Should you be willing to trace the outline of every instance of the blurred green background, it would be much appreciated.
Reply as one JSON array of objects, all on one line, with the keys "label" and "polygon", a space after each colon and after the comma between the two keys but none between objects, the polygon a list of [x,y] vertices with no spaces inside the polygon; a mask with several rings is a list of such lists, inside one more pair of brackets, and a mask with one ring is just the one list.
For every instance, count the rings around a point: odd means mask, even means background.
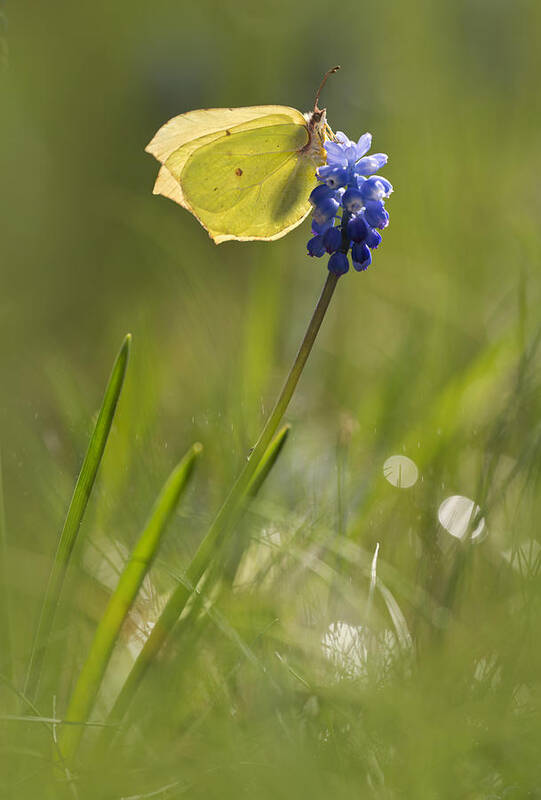
[{"label": "blurred green background", "polygon": [[[369,3],[272,2],[52,2],[3,5],[0,117],[0,437],[7,539],[7,575],[14,643],[14,683],[20,687],[50,561],[110,366],[125,332],[135,339],[125,392],[83,531],[77,562],[105,595],[108,584],[88,553],[128,552],[167,473],[194,440],[206,450],[188,499],[174,521],[139,610],[148,623],[189,556],[251,448],[293,358],[325,276],[325,261],[306,258],[309,222],[278,242],[214,245],[189,213],[151,192],[158,164],[142,151],[158,127],[173,115],[195,108],[277,103],[309,111],[322,74],[335,63],[343,66],[323,90],[330,125],[354,138],[369,129],[376,150],[390,154],[384,174],[396,188],[387,205],[392,220],[369,271],[342,278],[288,416],[293,432],[245,527],[253,543],[243,566],[249,576],[268,557],[269,541],[296,542],[298,556],[281,559],[263,580],[222,600],[221,610],[246,641],[257,644],[259,667],[237,669],[233,642],[200,620],[163,667],[170,680],[151,680],[132,719],[131,737],[109,772],[92,761],[81,762],[77,788],[55,784],[46,796],[135,797],[172,785],[155,796],[268,797],[312,796],[446,798],[541,797],[539,714],[539,586],[538,559],[540,396],[539,388],[540,219],[541,5],[535,0],[472,0]],[[53,696],[62,710],[104,599],[80,599],[74,586],[65,596],[57,642],[64,666],[51,676],[39,713],[51,717]],[[11,765],[6,797],[38,797],[50,755],[45,735],[7,720],[2,725],[2,763]],[[320,641],[329,624],[368,625],[374,638],[358,645],[365,665],[376,649],[374,673],[325,682]],[[451,494],[469,497],[482,508],[486,536],[478,544],[458,541],[438,523],[438,507]],[[397,453],[415,460],[420,478],[409,490],[392,486],[383,474],[384,461]],[[393,680],[382,680],[384,639],[411,635],[410,653]],[[383,592],[369,609],[370,562],[377,542],[382,574],[404,618],[397,623]],[[110,704],[130,656],[119,654],[95,715]]]}]

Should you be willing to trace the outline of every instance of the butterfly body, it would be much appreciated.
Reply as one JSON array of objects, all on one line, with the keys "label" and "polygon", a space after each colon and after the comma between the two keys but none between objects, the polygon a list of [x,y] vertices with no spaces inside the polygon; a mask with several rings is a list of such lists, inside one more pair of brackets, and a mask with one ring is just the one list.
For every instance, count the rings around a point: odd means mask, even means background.
[{"label": "butterfly body", "polygon": [[257,240],[268,241],[280,238],[301,223],[310,211],[309,196],[316,168],[325,162],[324,142],[327,128],[325,111],[318,108],[306,116],[292,107],[268,105],[239,108],[204,109],[176,116],[160,128],[146,149],[162,163],[153,192],[170,198],[194,214],[216,243],[232,240]]}]

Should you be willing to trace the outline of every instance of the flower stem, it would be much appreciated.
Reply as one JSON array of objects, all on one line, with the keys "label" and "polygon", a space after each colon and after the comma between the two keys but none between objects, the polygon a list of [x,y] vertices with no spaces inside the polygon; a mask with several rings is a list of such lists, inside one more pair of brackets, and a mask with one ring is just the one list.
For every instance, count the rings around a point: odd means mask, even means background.
[{"label": "flower stem", "polygon": [[185,574],[185,582],[179,584],[172,594],[133,666],[110,714],[109,722],[116,723],[120,722],[144,674],[178,619],[192,593],[209,565],[219,536],[232,525],[242,506],[259,463],[264,456],[287,408],[312,348],[340,276],[329,272],[325,284],[292,367],[274,407],[243,469],[195,554]]},{"label": "flower stem", "polygon": [[[265,452],[288,406],[306,362],[311,351],[336,286],[339,276],[328,272],[328,276],[296,357],[276,403],[242,472],[220,512],[224,511],[240,484],[244,488],[254,472],[259,461]],[[246,479],[244,473],[248,473]]]}]

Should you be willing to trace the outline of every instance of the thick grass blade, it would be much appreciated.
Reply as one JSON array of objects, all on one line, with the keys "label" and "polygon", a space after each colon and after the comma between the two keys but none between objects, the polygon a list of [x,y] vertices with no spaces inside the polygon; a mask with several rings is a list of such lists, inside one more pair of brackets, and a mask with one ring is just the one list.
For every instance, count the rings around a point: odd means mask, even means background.
[{"label": "thick grass blade", "polygon": [[8,679],[13,679],[12,646],[10,599],[7,584],[7,535],[4,503],[2,469],[1,452],[0,455],[0,635],[1,649],[0,668]]},{"label": "thick grass blade", "polygon": [[137,658],[121,690],[108,719],[109,724],[116,725],[121,721],[145,673],[174,627],[194,589],[209,565],[215,552],[215,546],[219,536],[226,533],[238,518],[246,504],[258,492],[280,454],[289,434],[290,426],[285,426],[273,439],[265,452],[244,492],[226,519],[219,523],[219,516],[211,527],[201,543],[186,572],[184,583],[180,583],[173,592]]},{"label": "thick grass blade", "polygon": [[[190,479],[197,459],[203,447],[197,442],[190,449],[170,475],[153,508],[147,523],[136,544],[99,623],[87,657],[72,694],[65,717],[67,723],[85,723],[91,711],[104,674],[123,623],[134,601],[141,584],[153,561],[161,543],[164,532]],[[59,739],[60,749],[65,759],[69,761],[75,756],[84,728],[80,725],[64,728]]]},{"label": "thick grass blade", "polygon": [[42,666],[60,597],[67,568],[103,455],[122,388],[126,372],[132,336],[128,334],[125,338],[112,370],[99,413],[75,487],[59,541],[42,606],[28,666],[24,692],[31,699],[35,698],[38,690]]}]

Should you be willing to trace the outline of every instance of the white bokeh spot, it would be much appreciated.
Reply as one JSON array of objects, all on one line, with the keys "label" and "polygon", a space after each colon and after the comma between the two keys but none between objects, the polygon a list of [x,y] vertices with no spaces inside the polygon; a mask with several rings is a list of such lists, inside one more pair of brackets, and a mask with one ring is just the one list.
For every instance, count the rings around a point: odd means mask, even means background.
[{"label": "white bokeh spot", "polygon": [[[441,504],[438,510],[438,518],[441,525],[455,538],[462,539],[470,532],[470,538],[474,540],[478,539],[482,534],[485,529],[485,519],[478,517],[480,509],[478,505],[472,500],[464,496],[454,495],[445,499]],[[474,523],[476,527],[472,530]]]},{"label": "white bokeh spot", "polygon": [[383,630],[376,633],[365,626],[354,626],[342,621],[335,621],[329,625],[321,640],[322,651],[335,670],[335,680],[360,678],[366,680],[371,676],[379,682],[384,681],[398,657],[399,645],[395,633],[388,629]]},{"label": "white bokeh spot", "polygon": [[414,461],[408,457],[403,455],[392,455],[383,463],[383,472],[384,476],[389,483],[398,488],[409,488],[417,482],[419,474],[418,469]]}]

